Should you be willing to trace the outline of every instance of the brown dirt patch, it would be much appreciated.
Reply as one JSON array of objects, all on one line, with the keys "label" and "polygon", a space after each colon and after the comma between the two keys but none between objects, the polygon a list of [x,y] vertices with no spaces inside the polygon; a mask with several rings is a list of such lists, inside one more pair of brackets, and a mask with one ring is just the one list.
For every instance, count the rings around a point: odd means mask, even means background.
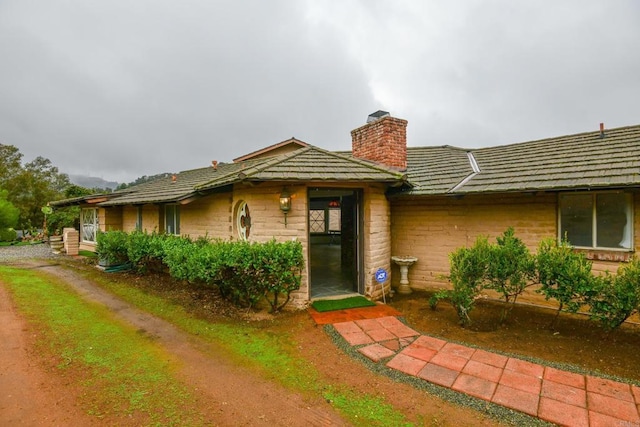
[{"label": "brown dirt patch", "polygon": [[[99,288],[91,278],[100,273],[90,266],[74,260],[64,260],[60,266],[48,266],[41,269],[74,285],[80,294],[87,298],[108,306],[122,318],[152,336],[169,351],[180,359],[183,367],[181,371],[182,379],[192,390],[198,390],[198,405],[208,422],[217,425],[343,425],[347,424],[333,409],[331,405],[319,396],[308,396],[286,389],[263,375],[240,365],[219,348],[184,334],[165,322],[132,307]],[[295,342],[299,352],[319,373],[322,380],[335,385],[345,385],[354,392],[379,395],[406,415],[409,420],[421,425],[454,425],[459,426],[500,425],[484,414],[443,400],[411,386],[374,373],[339,349],[322,329],[316,325],[306,312],[285,313],[275,316],[239,310],[226,303],[215,291],[188,286],[161,275],[140,276],[127,273],[107,276],[111,280],[123,281],[167,298],[182,305],[194,315],[215,322],[241,322],[288,337]],[[109,425],[109,420],[92,418],[84,414],[82,397],[72,392],[74,378],[65,377],[66,386],[60,382],[60,373],[49,365],[29,349],[33,346],[26,340],[13,343],[23,351],[19,357],[25,362],[22,379],[8,385],[26,408],[18,418],[28,413],[31,421],[27,425],[51,425],[51,416],[65,425]],[[0,351],[0,367],[13,362],[14,355]],[[11,413],[6,405],[0,408],[0,422],[10,419]],[[17,326],[23,339],[28,332],[21,326]],[[8,321],[21,325],[19,315]],[[67,396],[63,402],[55,402],[55,396]],[[58,405],[61,411],[54,413],[53,405]],[[30,406],[29,400],[43,403]],[[0,384],[0,389],[6,391],[4,384]],[[26,396],[37,396],[41,401]],[[47,384],[44,390],[40,384]],[[6,301],[6,295],[0,299]]]}]

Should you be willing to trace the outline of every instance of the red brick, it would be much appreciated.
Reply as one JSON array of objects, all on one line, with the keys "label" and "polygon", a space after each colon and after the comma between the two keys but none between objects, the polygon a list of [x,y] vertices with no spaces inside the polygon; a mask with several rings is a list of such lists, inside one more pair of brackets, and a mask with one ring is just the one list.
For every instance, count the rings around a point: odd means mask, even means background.
[{"label": "red brick", "polygon": [[629,384],[622,383],[611,380],[595,377],[587,376],[587,392],[594,392],[599,394],[616,398],[616,399],[634,402],[633,396],[631,392],[631,388]]},{"label": "red brick", "polygon": [[496,383],[480,378],[461,373],[457,378],[452,387],[453,390],[459,391],[485,400],[491,400],[492,397],[497,385]]},{"label": "red brick", "polygon": [[407,374],[415,376],[426,364],[426,362],[418,359],[401,354],[398,354],[386,364],[389,367],[398,370]]},{"label": "red brick", "polygon": [[535,416],[538,414],[539,394],[530,393],[502,385],[499,384],[493,397],[492,402]]},{"label": "red brick", "polygon": [[441,366],[428,363],[418,374],[417,376],[430,382],[441,385],[447,387],[451,387],[455,380],[459,374],[459,372]]},{"label": "red brick", "polygon": [[588,413],[586,409],[560,402],[556,400],[541,397],[538,413],[538,417],[544,420],[568,427],[589,427],[589,420]]},{"label": "red brick", "polygon": [[640,423],[640,418],[638,414],[638,409],[634,403],[618,399],[614,397],[601,395],[593,392],[587,392],[587,402],[590,411],[596,412],[631,422]]},{"label": "red brick", "polygon": [[586,408],[587,399],[585,390],[548,380],[544,380],[542,384],[541,396],[556,400],[565,403],[572,405]]},{"label": "red brick", "polygon": [[494,382],[498,382],[502,374],[503,370],[494,366],[489,365],[472,360],[470,360],[464,367],[462,371],[464,373],[488,380]]},{"label": "red brick", "polygon": [[514,371],[504,370],[499,382],[500,384],[529,393],[539,394],[541,389],[541,379],[531,376],[522,374]]},{"label": "red brick", "polygon": [[508,357],[494,353],[489,352],[482,350],[476,350],[471,359],[482,363],[500,368],[504,368],[507,362]]},{"label": "red brick", "polygon": [[506,370],[510,370],[526,375],[542,378],[544,367],[540,365],[518,359],[513,358],[509,358],[505,367]]},{"label": "red brick", "polygon": [[395,352],[389,349],[378,344],[371,344],[373,345],[366,346],[358,349],[359,352],[371,360],[375,362],[379,362],[381,360],[389,357],[395,355]]},{"label": "red brick", "polygon": [[568,372],[557,369],[550,367],[546,367],[544,373],[544,378],[552,381],[558,383],[570,386],[577,388],[585,389],[585,379],[584,375]]}]

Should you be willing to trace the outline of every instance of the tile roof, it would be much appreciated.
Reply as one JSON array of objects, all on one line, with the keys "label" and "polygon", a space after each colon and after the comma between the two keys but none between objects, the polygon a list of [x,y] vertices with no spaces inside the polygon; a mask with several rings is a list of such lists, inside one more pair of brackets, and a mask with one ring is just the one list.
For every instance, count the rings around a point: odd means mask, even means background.
[{"label": "tile roof", "polygon": [[[99,204],[101,206],[111,206],[156,203],[171,203],[185,201],[207,192],[212,192],[239,182],[254,181],[292,181],[301,182],[316,181],[339,182],[384,182],[401,184],[405,178],[404,174],[385,168],[373,163],[320,149],[311,145],[289,153],[267,158],[260,158],[234,163],[219,163],[216,169],[209,167],[185,171],[175,174],[175,182],[171,174],[155,180],[112,193],[108,200]],[[59,201],[57,205],[62,206],[68,201]]]},{"label": "tile roof", "polygon": [[[603,139],[598,131],[508,145],[468,150],[452,147],[408,147],[408,180],[415,186],[402,193],[407,195],[458,194],[496,192],[586,189],[640,186],[640,125],[606,130]],[[471,153],[480,171],[475,174],[467,153]]]}]

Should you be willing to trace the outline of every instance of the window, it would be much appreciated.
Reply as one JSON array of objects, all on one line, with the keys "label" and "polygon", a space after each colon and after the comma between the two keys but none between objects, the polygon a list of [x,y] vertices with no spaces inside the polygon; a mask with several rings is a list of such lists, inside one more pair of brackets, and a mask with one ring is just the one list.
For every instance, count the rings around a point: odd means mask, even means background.
[{"label": "window", "polygon": [[165,232],[168,234],[180,235],[180,224],[179,205],[165,205]]},{"label": "window", "polygon": [[309,212],[309,217],[310,233],[323,233],[340,232],[341,228],[341,212],[340,208],[329,208],[327,209],[311,209]]},{"label": "window", "polygon": [[630,194],[619,192],[603,192],[601,193],[586,193],[564,194],[560,195],[560,207],[559,211],[560,219],[560,238],[566,238],[573,246],[588,248],[619,249],[632,249],[632,206]]},{"label": "window", "polygon": [[98,212],[98,208],[86,208],[81,210],[81,238],[82,242],[96,243],[96,234],[99,228]]}]

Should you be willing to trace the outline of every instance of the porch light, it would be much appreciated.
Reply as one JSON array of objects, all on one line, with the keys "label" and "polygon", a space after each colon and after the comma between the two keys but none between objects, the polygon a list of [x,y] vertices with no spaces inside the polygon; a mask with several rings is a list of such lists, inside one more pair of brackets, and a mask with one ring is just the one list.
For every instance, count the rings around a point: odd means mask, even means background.
[{"label": "porch light", "polygon": [[280,194],[279,198],[279,202],[280,210],[284,213],[285,219],[284,223],[286,228],[287,224],[287,215],[291,208],[291,196],[289,192],[288,192],[286,188],[283,188],[282,192]]}]

